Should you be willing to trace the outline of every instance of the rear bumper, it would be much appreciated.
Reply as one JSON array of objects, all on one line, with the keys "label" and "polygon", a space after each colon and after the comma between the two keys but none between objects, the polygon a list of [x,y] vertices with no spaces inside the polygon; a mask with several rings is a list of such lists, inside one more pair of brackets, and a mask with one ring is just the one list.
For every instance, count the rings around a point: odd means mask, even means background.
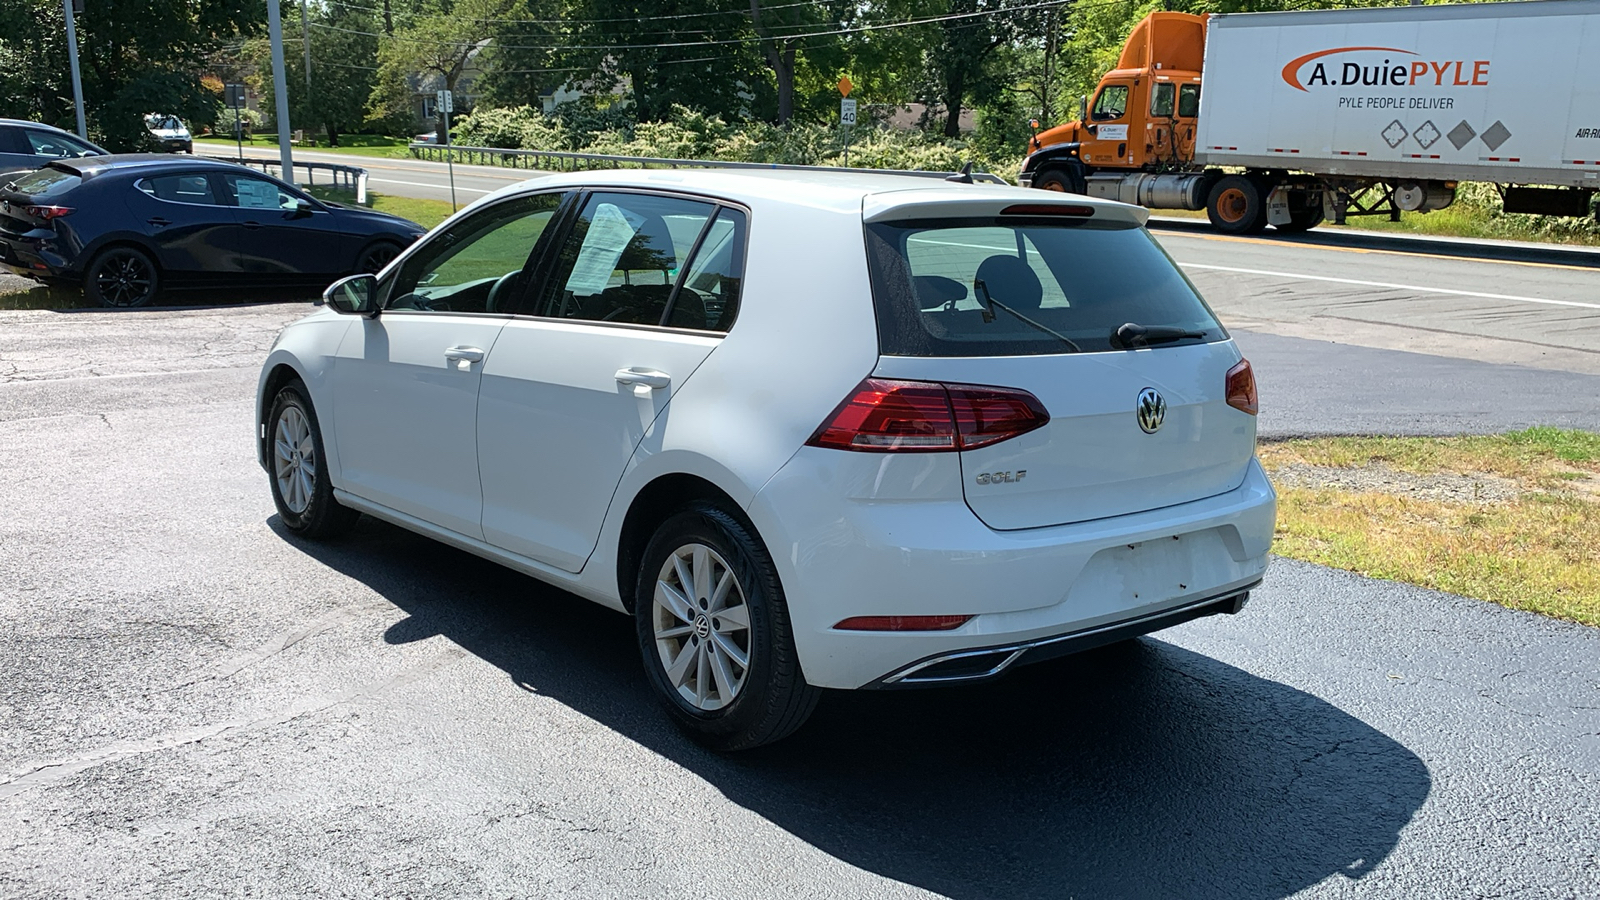
[{"label": "rear bumper", "polygon": [[[1062,635],[1013,644],[937,654],[902,668],[869,684],[869,688],[923,687],[957,683],[971,683],[995,678],[1017,665],[1044,661],[1150,633],[1210,615],[1239,613],[1250,597],[1249,590],[1224,592],[1220,597],[1210,597],[1173,608],[1103,625],[1085,628]],[[1246,588],[1260,585],[1258,579]]]},{"label": "rear bumper", "polygon": [[76,277],[77,273],[72,271],[68,260],[54,249],[54,234],[45,239],[9,233],[0,234],[0,269],[20,276],[38,279],[68,279]]},{"label": "rear bumper", "polygon": [[[999,532],[984,526],[960,498],[960,462],[932,454],[895,458],[805,448],[758,494],[748,511],[767,545],[782,578],[799,657],[809,683],[830,688],[886,687],[907,683],[912,667],[927,669],[973,651],[992,656],[967,668],[947,665],[922,677],[960,674],[959,681],[992,677],[1021,662],[1153,631],[1200,615],[1233,610],[1237,598],[1261,582],[1276,520],[1276,496],[1259,463],[1252,460],[1239,487],[1219,495],[1159,509],[1067,525]],[[833,626],[851,616],[970,615],[971,619],[955,630],[910,632],[836,630]],[[908,493],[952,499],[907,501]],[[915,485],[896,497],[897,485]]]}]

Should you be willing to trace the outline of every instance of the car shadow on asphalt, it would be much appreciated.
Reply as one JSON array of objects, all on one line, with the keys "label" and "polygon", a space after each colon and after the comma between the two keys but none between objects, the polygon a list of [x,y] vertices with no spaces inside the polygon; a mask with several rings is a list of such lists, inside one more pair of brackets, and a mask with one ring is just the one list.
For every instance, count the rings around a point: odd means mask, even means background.
[{"label": "car shadow on asphalt", "polygon": [[506,673],[519,687],[557,700],[697,774],[734,802],[849,865],[952,897],[1282,897],[1330,878],[1361,879],[1383,861],[1430,792],[1431,778],[1422,760],[1392,738],[1310,694],[1150,637],[1024,668],[991,685],[933,690],[827,693],[808,725],[776,745],[732,757],[707,752],[675,730],[648,691],[629,618],[475,557],[364,516],[354,533],[333,544],[311,544],[287,537],[315,559],[367,585],[408,615],[383,635],[393,645],[441,636]]}]

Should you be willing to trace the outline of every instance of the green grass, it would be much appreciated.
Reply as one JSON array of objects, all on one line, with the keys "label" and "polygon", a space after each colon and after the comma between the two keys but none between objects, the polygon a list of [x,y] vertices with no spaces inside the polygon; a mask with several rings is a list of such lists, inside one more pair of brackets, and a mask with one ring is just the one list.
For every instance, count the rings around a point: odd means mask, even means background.
[{"label": "green grass", "polygon": [[[376,210],[405,218],[431,229],[439,224],[452,213],[451,206],[448,202],[439,200],[408,198],[369,192],[367,207]],[[305,188],[314,196],[320,199],[350,206],[356,205],[353,193],[319,185]]]},{"label": "green grass", "polygon": [[[410,139],[370,135],[342,135],[339,147],[328,147],[320,142],[316,145],[295,145],[295,147],[319,152],[382,158],[406,158],[411,155],[407,147]],[[279,144],[275,135],[258,135],[242,142],[249,147],[276,149]],[[232,138],[212,136],[194,138],[196,142],[221,146],[228,146],[237,144]]]},{"label": "green grass", "polygon": [[0,310],[50,310],[88,308],[92,306],[80,290],[45,286],[28,280],[7,278],[0,281]]},{"label": "green grass", "polygon": [[1371,469],[1415,475],[1489,475],[1515,484],[1512,496],[1493,500],[1443,500],[1402,489],[1376,490],[1279,484],[1279,522],[1273,550],[1280,555],[1459,594],[1585,624],[1600,626],[1600,469],[1600,434],[1551,428],[1534,428],[1500,435],[1441,438],[1326,438],[1263,444],[1260,457],[1270,474],[1294,464],[1352,471]]}]

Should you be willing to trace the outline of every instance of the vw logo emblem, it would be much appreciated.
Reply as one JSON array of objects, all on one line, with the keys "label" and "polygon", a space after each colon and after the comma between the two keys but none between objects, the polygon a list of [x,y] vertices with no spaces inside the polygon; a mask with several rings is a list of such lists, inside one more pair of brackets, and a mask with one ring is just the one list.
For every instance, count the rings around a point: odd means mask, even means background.
[{"label": "vw logo emblem", "polygon": [[1160,428],[1163,422],[1167,407],[1166,402],[1160,393],[1152,387],[1146,387],[1139,393],[1136,406],[1136,415],[1139,425],[1144,432],[1153,434]]}]

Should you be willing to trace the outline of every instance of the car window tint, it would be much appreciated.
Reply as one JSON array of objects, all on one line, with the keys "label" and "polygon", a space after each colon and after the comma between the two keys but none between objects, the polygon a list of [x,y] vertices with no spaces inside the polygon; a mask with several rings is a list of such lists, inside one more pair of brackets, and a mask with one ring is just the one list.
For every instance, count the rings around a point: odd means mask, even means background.
[{"label": "car window tint", "polygon": [[572,226],[555,261],[550,292],[538,314],[555,317],[638,324],[661,325],[680,275],[680,269],[717,207],[707,202],[639,194],[597,193],[590,196]]},{"label": "car window tint", "polygon": [[666,325],[725,332],[730,328],[738,308],[743,274],[746,222],[744,211],[722,207],[709,227],[686,271],[677,293],[673,298]]},{"label": "car window tint", "polygon": [[1127,323],[1204,332],[1204,337],[1183,339],[1161,347],[1224,339],[1227,335],[1196,291],[1151,235],[1138,225],[1078,219],[976,219],[878,223],[866,227],[881,351],[892,356],[1004,356],[1112,350],[1115,329]]},{"label": "car window tint", "polygon": [[[974,253],[986,255],[1002,253],[1017,257],[1039,283],[1038,307],[1065,307],[1071,305],[1064,288],[1052,275],[1031,235],[1002,226],[934,230],[911,235],[906,240],[906,255],[915,276],[924,279],[923,285],[931,284],[925,279],[942,278],[971,286],[977,274],[974,268]],[[935,297],[940,303],[949,299],[943,292]],[[975,299],[965,296],[964,301],[975,304]],[[933,295],[921,300],[934,300]],[[995,286],[987,286],[992,290],[1000,290]]]},{"label": "car window tint", "polygon": [[0,153],[32,154],[31,148],[21,135],[21,130],[15,127],[0,125]]},{"label": "car window tint", "polygon": [[388,308],[432,312],[468,312],[491,313],[510,312],[523,285],[521,277],[530,256],[565,195],[558,193],[545,193],[505,201],[455,223],[435,235],[404,263],[389,294]]},{"label": "car window tint", "polygon": [[81,176],[71,171],[47,166],[17,178],[10,189],[37,199],[56,196],[66,193],[81,183]]},{"label": "car window tint", "polygon": [[97,155],[93,148],[67,135],[24,129],[24,133],[34,155],[62,158],[68,158],[86,155]]},{"label": "car window tint", "polygon": [[136,183],[138,189],[151,196],[164,201],[217,205],[218,201],[214,194],[210,177],[203,173],[190,173],[159,176],[142,179]]},{"label": "car window tint", "polygon": [[301,200],[299,196],[268,180],[226,173],[222,177],[226,190],[225,203],[247,209],[295,209]]}]

